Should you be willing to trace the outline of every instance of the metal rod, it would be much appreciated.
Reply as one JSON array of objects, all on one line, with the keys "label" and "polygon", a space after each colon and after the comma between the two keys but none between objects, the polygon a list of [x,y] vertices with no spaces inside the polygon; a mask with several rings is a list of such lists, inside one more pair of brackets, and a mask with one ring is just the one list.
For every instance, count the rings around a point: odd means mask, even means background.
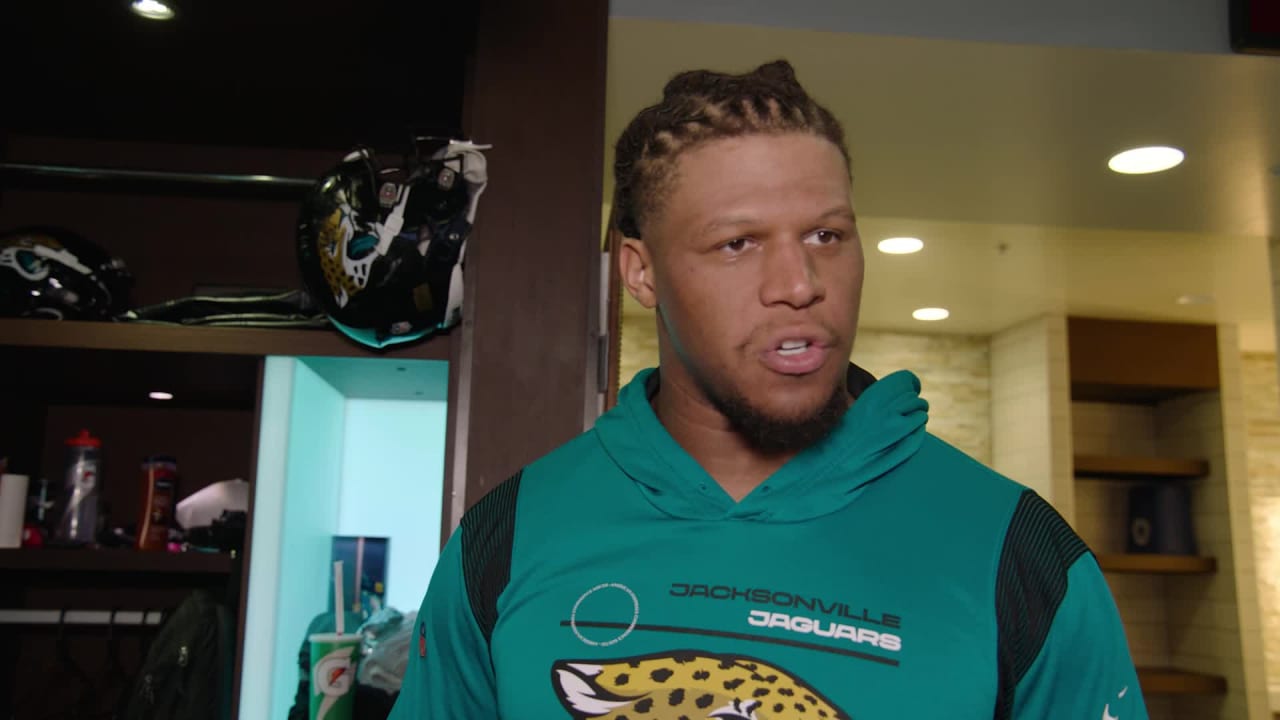
[{"label": "metal rod", "polygon": [[99,625],[152,626],[159,625],[164,617],[162,611],[116,611],[112,620],[112,611],[100,610],[70,610],[64,611],[58,610],[0,609],[0,624],[13,625]]},{"label": "metal rod", "polygon": [[247,186],[268,188],[307,189],[316,182],[312,179],[297,178],[258,174],[234,174],[133,170],[19,163],[0,163],[0,170],[47,178],[91,181],[98,180],[135,181],[208,185]]}]

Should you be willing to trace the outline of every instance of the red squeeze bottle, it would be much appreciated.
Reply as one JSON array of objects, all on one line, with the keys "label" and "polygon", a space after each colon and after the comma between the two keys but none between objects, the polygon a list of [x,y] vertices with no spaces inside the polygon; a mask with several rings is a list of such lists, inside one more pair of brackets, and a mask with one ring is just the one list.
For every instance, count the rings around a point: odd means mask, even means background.
[{"label": "red squeeze bottle", "polygon": [[136,547],[140,550],[166,550],[168,543],[169,530],[172,524],[177,500],[177,464],[174,458],[166,456],[150,456],[142,464],[142,503],[138,526]]}]

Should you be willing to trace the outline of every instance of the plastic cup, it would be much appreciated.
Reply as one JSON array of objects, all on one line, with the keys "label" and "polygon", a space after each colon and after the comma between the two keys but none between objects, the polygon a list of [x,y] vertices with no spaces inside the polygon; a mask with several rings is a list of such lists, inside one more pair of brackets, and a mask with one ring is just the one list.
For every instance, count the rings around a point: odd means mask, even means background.
[{"label": "plastic cup", "polygon": [[27,475],[3,474],[0,478],[0,548],[17,548],[21,546],[29,479]]},{"label": "plastic cup", "polygon": [[309,636],[311,653],[310,720],[349,720],[353,717],[354,691],[360,641],[360,634],[317,633]]}]

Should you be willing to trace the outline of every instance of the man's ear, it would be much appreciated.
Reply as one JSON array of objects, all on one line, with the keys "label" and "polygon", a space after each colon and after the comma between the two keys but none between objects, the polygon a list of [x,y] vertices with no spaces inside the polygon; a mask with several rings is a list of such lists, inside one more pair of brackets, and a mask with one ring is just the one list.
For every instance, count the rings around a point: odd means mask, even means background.
[{"label": "man's ear", "polygon": [[619,248],[619,267],[621,279],[627,290],[635,300],[647,309],[653,309],[657,304],[656,288],[654,283],[653,260],[649,247],[643,240],[623,236]]}]

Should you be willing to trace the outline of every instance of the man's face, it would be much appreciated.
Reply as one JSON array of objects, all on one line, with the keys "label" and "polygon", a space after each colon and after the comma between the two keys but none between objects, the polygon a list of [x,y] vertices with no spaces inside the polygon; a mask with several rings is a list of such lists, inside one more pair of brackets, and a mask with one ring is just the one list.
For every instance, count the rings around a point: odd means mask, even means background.
[{"label": "man's face", "polygon": [[844,159],[835,145],[815,135],[754,135],[713,141],[683,153],[677,160],[674,184],[644,226],[644,243],[636,243],[634,260],[646,254],[651,273],[636,299],[658,309],[664,383],[677,371],[719,408],[736,407],[784,425],[807,422],[836,403],[844,410],[845,376],[857,325],[864,266],[861,246],[850,202],[850,188]]}]

